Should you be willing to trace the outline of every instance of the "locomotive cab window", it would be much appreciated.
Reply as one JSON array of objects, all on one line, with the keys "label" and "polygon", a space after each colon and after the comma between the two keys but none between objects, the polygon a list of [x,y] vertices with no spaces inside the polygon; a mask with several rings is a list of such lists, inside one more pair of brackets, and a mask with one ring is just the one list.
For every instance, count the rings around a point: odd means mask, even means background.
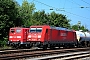
[{"label": "locomotive cab window", "polygon": [[16,29],[16,32],[19,33],[21,32],[21,29]]},{"label": "locomotive cab window", "polygon": [[30,32],[42,32],[42,28],[30,28]]},{"label": "locomotive cab window", "polygon": [[36,32],[36,28],[30,28],[30,32]]},{"label": "locomotive cab window", "polygon": [[37,27],[36,32],[42,32],[42,28],[38,28]]},{"label": "locomotive cab window", "polygon": [[15,29],[11,29],[11,31],[9,32],[14,33],[15,31]]}]

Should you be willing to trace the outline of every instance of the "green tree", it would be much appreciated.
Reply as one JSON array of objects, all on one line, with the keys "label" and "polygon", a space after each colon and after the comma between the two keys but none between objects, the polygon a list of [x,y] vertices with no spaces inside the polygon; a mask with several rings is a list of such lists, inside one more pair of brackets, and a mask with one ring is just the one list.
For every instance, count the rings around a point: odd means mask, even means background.
[{"label": "green tree", "polygon": [[16,2],[13,0],[0,0],[0,41],[2,41],[8,36],[9,28],[15,26],[16,25],[15,22],[16,21],[18,12],[17,13]]},{"label": "green tree", "polygon": [[44,10],[43,11],[39,11],[34,13],[33,16],[33,20],[35,20],[37,22],[33,24],[40,25],[47,24],[51,26],[57,26],[70,28],[70,23],[69,25],[70,20],[68,20],[66,16],[61,14],[58,14],[54,12],[48,13],[46,14]]},{"label": "green tree", "polygon": [[58,13],[52,12],[51,12],[49,16],[49,19],[50,25],[54,26],[58,26],[63,27],[70,28],[70,22],[69,24],[70,20],[68,20],[66,16]]},{"label": "green tree", "polygon": [[46,24],[47,26],[47,20],[48,22],[47,15],[44,10],[42,11],[40,11],[34,12],[33,16],[33,20],[37,22],[35,24],[33,21],[33,25],[41,25]]},{"label": "green tree", "polygon": [[78,30],[79,28],[79,26],[77,25],[73,25],[72,28],[74,30]]},{"label": "green tree", "polygon": [[32,23],[31,24],[32,20],[32,14],[34,13],[35,7],[34,3],[28,3],[28,1],[26,0],[24,0],[22,4],[23,5],[19,7],[19,16],[22,21],[23,19],[23,23],[21,23],[25,26],[30,26]]},{"label": "green tree", "polygon": [[79,30],[88,31],[87,27],[86,29],[85,26],[81,25],[81,24],[80,20],[78,23],[72,26],[72,29],[75,30]]}]

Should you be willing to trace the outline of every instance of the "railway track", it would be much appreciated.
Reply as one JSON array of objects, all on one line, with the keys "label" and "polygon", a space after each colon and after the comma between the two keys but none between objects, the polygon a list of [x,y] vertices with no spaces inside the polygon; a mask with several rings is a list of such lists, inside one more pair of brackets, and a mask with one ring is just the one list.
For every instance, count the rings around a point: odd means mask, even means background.
[{"label": "railway track", "polygon": [[[65,60],[74,59],[78,59],[83,57],[87,57],[90,56],[90,51],[83,51],[85,52],[80,52],[68,53],[58,54],[54,55],[56,54],[52,55],[50,55],[37,58],[29,58],[29,60],[45,60],[48,59],[46,60],[51,59],[56,59]],[[27,60],[28,60],[28,59],[27,58]]]},{"label": "railway track", "polygon": [[[41,59],[55,59],[61,57],[62,58],[63,57],[64,58],[64,57],[68,57],[69,58],[68,56],[79,55],[79,54],[83,55],[83,54],[87,54],[88,57],[90,54],[89,53],[90,53],[89,49],[90,50],[90,48],[70,48],[70,49],[42,50],[41,48],[40,50],[20,49],[20,50],[12,50],[12,51],[11,50],[9,50],[9,53],[7,49],[6,52],[4,51],[4,53],[2,54],[2,52],[0,52],[0,60],[5,60],[5,59],[22,59],[22,58],[29,58],[29,59],[40,59],[41,58]],[[13,53],[12,51],[14,51]],[[17,53],[17,51],[19,52]],[[60,54],[62,54],[60,55]],[[21,51],[20,50],[21,50]],[[10,51],[11,51],[11,52]],[[12,53],[11,52],[12,52]],[[39,57],[39,58],[38,58]]]},{"label": "railway track", "polygon": [[40,50],[42,50],[37,48],[33,48],[31,49],[4,49],[0,50],[0,54],[9,54],[14,53],[25,52],[36,51],[37,49]]}]

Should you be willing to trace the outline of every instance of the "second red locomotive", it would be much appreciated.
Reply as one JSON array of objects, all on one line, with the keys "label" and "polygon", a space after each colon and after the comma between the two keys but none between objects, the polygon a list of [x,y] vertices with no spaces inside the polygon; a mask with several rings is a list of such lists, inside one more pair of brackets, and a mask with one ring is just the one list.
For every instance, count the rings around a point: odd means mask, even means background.
[{"label": "second red locomotive", "polygon": [[27,43],[31,45],[29,46],[36,46],[44,48],[50,47],[51,48],[58,46],[60,47],[61,46],[69,46],[69,45],[73,46],[77,44],[77,40],[75,31],[69,30],[64,28],[56,27],[51,27],[47,25],[42,25],[44,26],[30,26],[30,27],[27,39]]}]

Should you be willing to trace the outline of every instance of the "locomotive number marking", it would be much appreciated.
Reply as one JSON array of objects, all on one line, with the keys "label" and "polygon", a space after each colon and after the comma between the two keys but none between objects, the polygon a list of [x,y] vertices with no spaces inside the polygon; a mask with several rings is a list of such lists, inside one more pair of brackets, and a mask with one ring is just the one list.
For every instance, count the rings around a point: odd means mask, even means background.
[{"label": "locomotive number marking", "polygon": [[63,40],[66,40],[66,37],[63,37]]},{"label": "locomotive number marking", "polygon": [[65,33],[61,33],[61,36],[67,36],[67,34]]}]

